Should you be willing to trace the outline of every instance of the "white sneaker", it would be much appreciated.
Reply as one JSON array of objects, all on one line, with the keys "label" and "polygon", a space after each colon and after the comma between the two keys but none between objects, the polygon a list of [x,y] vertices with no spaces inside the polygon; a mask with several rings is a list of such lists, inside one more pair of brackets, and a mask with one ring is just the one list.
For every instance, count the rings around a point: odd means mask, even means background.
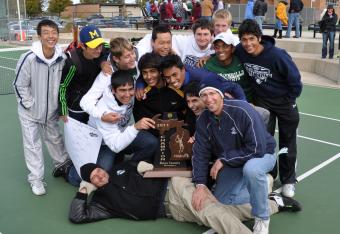
[{"label": "white sneaker", "polygon": [[293,197],[295,194],[295,184],[284,184],[282,187],[282,195],[286,197]]},{"label": "white sneaker", "polygon": [[31,187],[33,194],[38,195],[36,196],[40,196],[46,194],[46,190],[45,189],[46,183],[45,183],[41,181],[37,181],[32,183],[31,182]]},{"label": "white sneaker", "polygon": [[258,218],[255,217],[255,223],[253,229],[253,234],[269,234],[269,227],[270,219],[266,220],[265,220]]},{"label": "white sneaker", "polygon": [[272,191],[273,185],[274,180],[271,174],[266,174],[267,178],[268,189],[268,193],[269,195]]}]

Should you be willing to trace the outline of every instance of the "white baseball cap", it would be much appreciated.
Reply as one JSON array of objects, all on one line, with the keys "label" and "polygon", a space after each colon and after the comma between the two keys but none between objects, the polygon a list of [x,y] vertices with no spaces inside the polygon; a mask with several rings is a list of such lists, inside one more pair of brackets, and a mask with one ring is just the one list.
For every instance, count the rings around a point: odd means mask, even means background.
[{"label": "white baseball cap", "polygon": [[219,34],[214,38],[213,43],[214,43],[219,40],[221,40],[228,45],[232,45],[235,46],[239,43],[237,42],[239,41],[235,40],[235,36],[230,32],[224,32]]}]

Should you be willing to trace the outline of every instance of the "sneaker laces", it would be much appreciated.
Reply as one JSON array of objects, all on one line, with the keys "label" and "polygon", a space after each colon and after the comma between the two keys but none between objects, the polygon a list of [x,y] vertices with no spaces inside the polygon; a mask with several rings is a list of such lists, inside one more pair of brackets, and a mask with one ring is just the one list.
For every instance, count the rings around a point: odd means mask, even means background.
[{"label": "sneaker laces", "polygon": [[277,195],[276,193],[271,193],[269,197],[270,199],[275,201],[276,202],[278,206],[283,207],[284,205],[284,203],[282,197]]},{"label": "sneaker laces", "polygon": [[286,184],[285,187],[288,191],[289,190],[295,191],[295,184]]},{"label": "sneaker laces", "polygon": [[268,231],[269,224],[269,220],[264,220],[259,218],[255,218],[255,223],[253,229],[253,233],[267,233]]},{"label": "sneaker laces", "polygon": [[32,188],[34,186],[38,187],[43,186],[43,187],[47,187],[47,183],[43,181],[38,181],[40,182],[33,182],[30,184]]},{"label": "sneaker laces", "polygon": [[286,211],[297,212],[302,210],[302,205],[297,201],[295,199],[281,196],[278,194],[273,192],[269,195],[269,199],[275,201],[279,207],[279,211]]}]

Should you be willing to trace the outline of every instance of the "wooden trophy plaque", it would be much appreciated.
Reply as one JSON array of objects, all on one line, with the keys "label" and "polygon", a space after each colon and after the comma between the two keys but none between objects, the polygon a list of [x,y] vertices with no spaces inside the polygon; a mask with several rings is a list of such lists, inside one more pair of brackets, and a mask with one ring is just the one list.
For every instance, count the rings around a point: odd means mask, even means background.
[{"label": "wooden trophy plaque", "polygon": [[155,128],[160,132],[159,141],[160,139],[158,153],[156,154],[154,162],[154,171],[149,171],[144,174],[144,177],[149,178],[154,177],[171,177],[176,176],[191,177],[191,164],[192,148],[192,144],[188,143],[190,136],[189,131],[183,128],[184,122],[183,120],[171,119],[164,120],[159,118],[161,115],[159,114],[152,117],[155,122]]}]

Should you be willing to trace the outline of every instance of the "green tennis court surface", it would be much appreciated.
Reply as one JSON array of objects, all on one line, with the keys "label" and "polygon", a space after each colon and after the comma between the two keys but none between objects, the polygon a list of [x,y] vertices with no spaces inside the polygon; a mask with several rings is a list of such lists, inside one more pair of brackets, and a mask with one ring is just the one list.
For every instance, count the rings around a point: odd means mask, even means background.
[{"label": "green tennis court surface", "polygon": [[[34,196],[26,180],[27,171],[24,162],[20,128],[16,111],[16,103],[14,95],[1,95],[0,99],[1,111],[0,120],[1,138],[0,145],[1,153],[0,174],[1,196],[0,205],[0,233],[5,234],[61,234],[86,234],[95,233],[106,234],[156,233],[166,234],[183,233],[203,233],[208,229],[194,224],[176,222],[170,219],[162,219],[154,221],[145,221],[141,222],[118,219],[107,220],[91,224],[73,225],[68,220],[68,211],[70,202],[78,189],[65,183],[63,179],[51,177],[52,165],[45,149],[45,172],[48,194],[41,197]],[[340,206],[338,198],[340,190],[339,183],[340,160],[337,158],[340,151],[340,105],[337,104],[340,99],[340,90],[314,87],[306,85],[298,102],[301,115],[298,143],[298,160],[297,171],[301,181],[297,184],[295,198],[303,204],[303,211],[297,214],[289,213],[280,213],[271,217],[270,234],[309,234],[338,233],[338,215]],[[335,160],[324,166],[322,163],[329,159]],[[321,165],[322,167],[317,170],[310,170]]]},{"label": "green tennis court surface", "polygon": [[1,49],[0,50],[0,78],[1,76],[0,83],[0,94],[8,94],[13,93],[12,83],[15,77],[15,70],[17,62],[20,57],[20,55],[26,51],[28,49],[14,48],[3,48]]}]

